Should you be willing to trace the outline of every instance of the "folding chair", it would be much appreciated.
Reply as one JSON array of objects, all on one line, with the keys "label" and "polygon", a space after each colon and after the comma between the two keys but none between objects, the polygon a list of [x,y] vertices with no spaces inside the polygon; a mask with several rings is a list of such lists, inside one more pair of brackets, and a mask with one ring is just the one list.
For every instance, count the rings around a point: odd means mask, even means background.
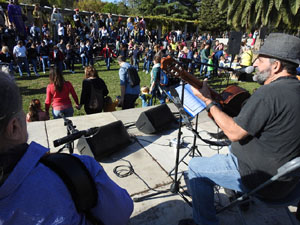
[{"label": "folding chair", "polygon": [[[242,204],[249,201],[249,198],[253,198],[253,197],[257,198],[262,202],[272,207],[284,207],[292,223],[295,224],[295,218],[292,218],[288,208],[289,205],[299,202],[300,198],[300,186],[298,182],[298,184],[294,190],[286,197],[277,201],[272,201],[262,200],[257,197],[253,196],[263,188],[275,181],[276,181],[281,177],[299,177],[300,179],[300,157],[297,157],[281,166],[277,171],[277,174],[272,177],[268,180],[252,190],[247,193],[241,194],[243,195],[239,197],[234,200],[229,204],[221,209],[217,210],[217,214],[235,206]],[[296,212],[297,218],[300,212],[299,207],[297,207],[297,214]],[[243,223],[246,224],[245,220],[243,218]]]}]

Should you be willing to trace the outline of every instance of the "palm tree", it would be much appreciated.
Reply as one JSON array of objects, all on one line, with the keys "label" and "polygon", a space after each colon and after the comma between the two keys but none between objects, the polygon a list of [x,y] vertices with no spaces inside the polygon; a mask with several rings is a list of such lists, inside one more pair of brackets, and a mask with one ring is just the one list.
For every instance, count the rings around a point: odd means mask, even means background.
[{"label": "palm tree", "polygon": [[300,14],[299,10],[300,6],[300,0],[217,0],[221,11],[227,11],[227,23],[232,26],[236,28],[245,28],[249,30],[253,27],[264,26],[271,26],[275,28],[279,27],[284,25],[285,27],[290,29],[299,27],[300,23]]}]

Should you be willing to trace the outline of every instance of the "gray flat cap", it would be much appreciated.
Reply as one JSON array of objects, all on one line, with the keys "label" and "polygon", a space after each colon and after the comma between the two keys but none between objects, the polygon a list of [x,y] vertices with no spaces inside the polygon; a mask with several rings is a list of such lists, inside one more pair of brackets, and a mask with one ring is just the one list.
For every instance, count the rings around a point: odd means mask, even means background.
[{"label": "gray flat cap", "polygon": [[291,62],[299,65],[300,63],[300,39],[294,36],[282,33],[271,33],[266,39],[263,46],[260,49],[256,54],[269,56],[272,58],[280,59],[282,60]]}]

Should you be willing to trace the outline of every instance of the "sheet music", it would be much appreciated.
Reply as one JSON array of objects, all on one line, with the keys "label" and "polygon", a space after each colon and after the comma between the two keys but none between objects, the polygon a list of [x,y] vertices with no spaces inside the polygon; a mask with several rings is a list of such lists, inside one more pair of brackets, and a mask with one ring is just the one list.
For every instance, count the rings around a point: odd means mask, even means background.
[{"label": "sheet music", "polygon": [[[184,105],[183,105],[185,109],[190,115],[194,117],[195,116],[199,113],[206,108],[206,106],[204,102],[194,95],[191,89],[191,85],[187,84],[186,83],[184,90]],[[179,86],[175,88],[181,100],[182,89],[182,86]]]}]

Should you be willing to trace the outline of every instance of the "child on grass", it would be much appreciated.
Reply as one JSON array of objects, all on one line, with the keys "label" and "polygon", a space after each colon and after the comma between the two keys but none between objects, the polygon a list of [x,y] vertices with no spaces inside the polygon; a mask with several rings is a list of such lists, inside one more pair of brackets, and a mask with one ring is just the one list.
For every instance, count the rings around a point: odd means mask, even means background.
[{"label": "child on grass", "polygon": [[141,89],[141,93],[139,97],[142,101],[142,107],[145,107],[153,105],[151,103],[151,101],[152,96],[153,95],[149,94],[149,87],[145,86],[144,85]]},{"label": "child on grass", "polygon": [[120,98],[118,97],[116,98],[114,102],[113,102],[111,97],[110,96],[106,96],[104,100],[104,107],[103,111],[106,112],[111,112],[116,111],[116,107],[118,106]]},{"label": "child on grass", "polygon": [[38,121],[42,121],[49,120],[49,116],[46,112],[41,109],[41,104],[39,99],[32,99],[30,103],[29,110],[28,114],[27,112],[26,121],[29,122]]}]

